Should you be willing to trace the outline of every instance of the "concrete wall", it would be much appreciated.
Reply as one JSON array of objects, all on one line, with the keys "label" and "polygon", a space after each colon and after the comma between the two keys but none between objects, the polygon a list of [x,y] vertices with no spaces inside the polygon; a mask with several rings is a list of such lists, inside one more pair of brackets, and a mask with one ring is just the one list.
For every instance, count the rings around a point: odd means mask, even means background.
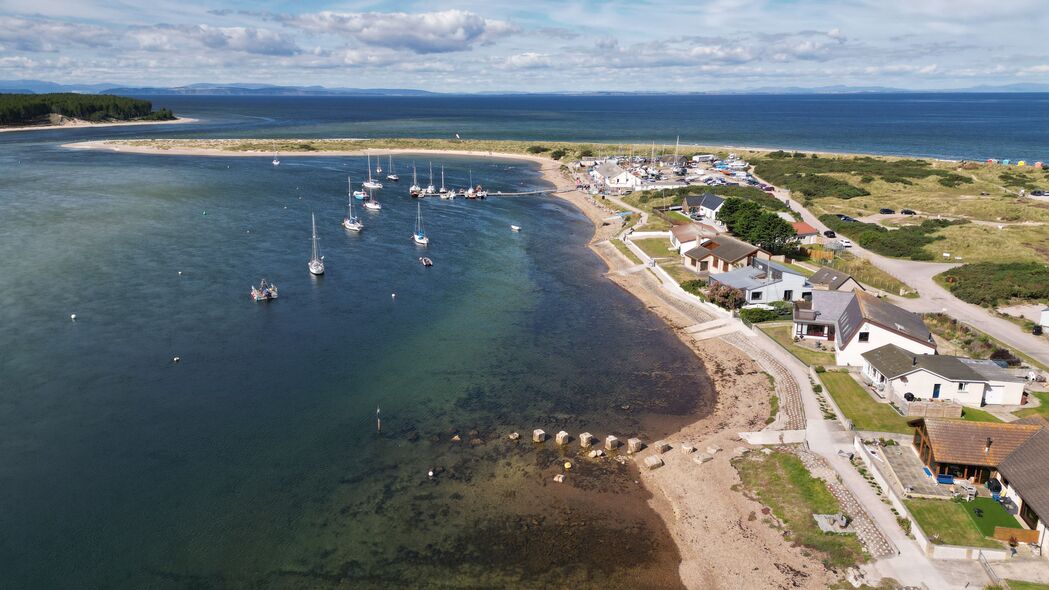
[{"label": "concrete wall", "polygon": [[[836,361],[838,365],[856,366],[861,367],[865,363],[861,354],[888,344],[894,344],[915,354],[933,354],[937,351],[932,343],[923,343],[907,338],[866,321],[865,320],[844,349],[839,348],[842,344],[840,337],[836,342]],[[865,332],[869,334],[867,342],[860,342],[860,335]]]}]

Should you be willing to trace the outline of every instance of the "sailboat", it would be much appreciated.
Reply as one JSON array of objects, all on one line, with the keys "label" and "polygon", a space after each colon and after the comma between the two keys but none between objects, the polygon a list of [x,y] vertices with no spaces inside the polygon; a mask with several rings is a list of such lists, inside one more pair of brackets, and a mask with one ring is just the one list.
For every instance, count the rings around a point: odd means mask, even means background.
[{"label": "sailboat", "polygon": [[475,199],[477,198],[475,189],[473,184],[472,177],[472,168],[469,172],[469,181],[468,188],[465,193],[465,198],[470,199]]},{"label": "sailboat", "polygon": [[348,176],[348,212],[341,225],[346,229],[350,231],[360,232],[363,228],[363,224],[354,213],[353,209],[352,186],[352,182]]},{"label": "sailboat", "polygon": [[275,150],[272,162],[273,167],[274,166],[279,166],[280,162],[278,158],[277,152]]},{"label": "sailboat", "polygon": [[378,157],[377,156],[376,173],[378,175],[382,174],[381,161],[379,157]]},{"label": "sailboat", "polygon": [[415,162],[413,162],[413,179],[412,184],[409,190],[410,196],[414,197],[418,197],[422,196],[422,188],[418,185],[417,180],[417,174]]},{"label": "sailboat", "polygon": [[421,216],[421,203],[417,203],[417,218],[416,229],[413,238],[416,244],[423,245],[428,245],[429,241],[422,227]]},{"label": "sailboat", "polygon": [[308,268],[310,273],[318,276],[324,274],[325,270],[323,259],[319,254],[318,243],[318,239],[316,229],[315,215],[311,212],[312,228],[312,249],[311,256],[308,262]]},{"label": "sailboat", "polygon": [[370,154],[367,155],[367,160],[368,180],[362,184],[363,187],[369,189],[379,189],[384,188],[382,184],[378,182],[373,180],[371,172]]},{"label": "sailboat", "polygon": [[373,193],[369,193],[362,206],[366,209],[374,211],[378,211],[382,209],[381,205],[375,198]]},{"label": "sailboat", "polygon": [[433,183],[433,179],[432,162],[430,162],[429,167],[429,183],[425,190],[425,194],[431,195],[436,193],[436,189]]},{"label": "sailboat", "polygon": [[444,166],[442,164],[441,169],[441,186],[438,192],[444,199],[447,194],[449,190],[445,186]]},{"label": "sailboat", "polygon": [[392,161],[392,153],[389,157],[389,173],[386,178],[391,181],[395,182],[399,181],[399,176],[395,173]]}]

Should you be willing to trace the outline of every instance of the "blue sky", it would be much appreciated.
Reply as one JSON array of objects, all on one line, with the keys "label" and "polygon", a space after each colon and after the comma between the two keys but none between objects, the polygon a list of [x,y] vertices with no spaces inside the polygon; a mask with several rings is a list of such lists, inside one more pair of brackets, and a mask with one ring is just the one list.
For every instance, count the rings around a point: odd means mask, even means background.
[{"label": "blue sky", "polygon": [[122,85],[179,85],[200,82],[247,82],[338,87],[393,87],[455,92],[487,91],[712,90],[789,86],[874,85],[921,89],[997,84],[1049,82],[1049,56],[1043,40],[1049,17],[1044,0],[695,0],[688,2],[561,0],[494,0],[487,2],[302,1],[202,2],[195,0],[0,0],[0,79],[32,78],[68,83],[110,82]]}]

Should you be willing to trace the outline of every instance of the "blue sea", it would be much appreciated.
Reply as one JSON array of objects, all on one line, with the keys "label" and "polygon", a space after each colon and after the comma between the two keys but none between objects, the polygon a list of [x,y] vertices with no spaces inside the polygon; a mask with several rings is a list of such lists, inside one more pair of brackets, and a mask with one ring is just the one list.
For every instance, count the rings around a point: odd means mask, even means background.
[{"label": "blue sea", "polygon": [[[605,277],[603,263],[586,248],[593,227],[576,209],[551,197],[492,198],[486,201],[422,201],[422,213],[432,244],[424,250],[410,241],[417,209],[403,182],[380,190],[381,213],[360,212],[366,229],[358,235],[341,230],[347,176],[365,177],[363,158],[288,157],[276,168],[265,158],[181,157],[67,150],[62,143],[91,139],[146,137],[443,137],[532,139],[747,145],[953,158],[1044,158],[1049,118],[1047,95],[910,95],[569,97],[565,96],[313,97],[149,97],[196,124],[0,133],[0,328],[0,586],[15,588],[303,588],[676,587],[678,554],[628,467],[577,461],[568,486],[551,483],[568,452],[506,439],[515,430],[527,440],[533,428],[659,438],[711,410],[715,396],[702,366],[661,322]],[[432,158],[456,188],[472,178],[494,191],[549,188],[531,164],[481,158]],[[307,271],[311,213],[315,213],[328,274],[314,279]],[[281,298],[265,305],[250,301],[249,287],[264,277],[278,284]],[[414,160],[421,171],[431,160],[404,155],[395,162],[403,177]]]}]

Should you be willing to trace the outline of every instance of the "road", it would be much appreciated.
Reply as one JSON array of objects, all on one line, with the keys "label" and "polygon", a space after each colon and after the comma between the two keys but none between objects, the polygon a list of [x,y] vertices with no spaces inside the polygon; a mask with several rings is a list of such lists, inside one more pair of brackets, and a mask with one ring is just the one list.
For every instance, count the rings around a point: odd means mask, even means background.
[{"label": "road", "polygon": [[[954,296],[934,280],[934,276],[959,265],[955,263],[924,262],[884,257],[855,245],[849,251],[854,255],[866,259],[879,268],[918,291],[920,298],[893,298],[893,302],[909,311],[922,313],[933,312],[942,312],[977,329],[1006,344],[1023,352],[1045,366],[1049,366],[1049,341],[1021,330],[1016,324],[993,315],[990,311],[979,306],[967,303]],[[789,199],[790,206],[801,214],[803,220],[822,232],[829,229],[817,216],[793,199]],[[777,191],[777,196],[782,199],[789,198]]]}]

